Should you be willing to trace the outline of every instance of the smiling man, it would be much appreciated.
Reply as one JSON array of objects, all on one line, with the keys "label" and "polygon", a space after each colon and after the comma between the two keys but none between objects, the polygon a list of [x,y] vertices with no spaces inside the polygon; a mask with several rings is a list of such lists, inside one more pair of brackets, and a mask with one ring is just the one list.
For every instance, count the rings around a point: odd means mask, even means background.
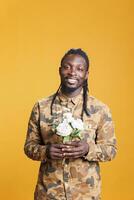
[{"label": "smiling man", "polygon": [[[60,86],[56,93],[48,98],[44,98],[36,102],[32,110],[28,125],[28,129],[24,149],[26,155],[33,160],[41,161],[36,188],[35,187],[34,200],[40,200],[98,200],[102,198],[100,196],[101,182],[99,162],[111,161],[116,156],[116,139],[110,111],[108,106],[89,94],[88,89],[89,62],[88,57],[84,51],[80,49],[70,49],[64,56],[61,61],[61,65],[59,71],[61,82]],[[70,141],[63,144],[63,137],[57,134],[53,129],[53,125],[62,121],[64,113],[68,113],[72,113],[74,118],[78,118],[82,120],[84,124],[84,129],[82,132],[82,139]]]}]

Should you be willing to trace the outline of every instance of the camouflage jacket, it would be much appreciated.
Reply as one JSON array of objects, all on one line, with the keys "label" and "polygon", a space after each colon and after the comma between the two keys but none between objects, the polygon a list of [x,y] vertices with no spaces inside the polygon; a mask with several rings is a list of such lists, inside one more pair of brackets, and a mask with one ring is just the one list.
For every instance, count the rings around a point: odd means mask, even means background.
[{"label": "camouflage jacket", "polygon": [[82,105],[83,99],[82,92],[77,96],[72,98],[68,98],[63,95],[60,90],[54,102],[53,109],[53,115],[51,115],[50,109],[53,96],[39,100],[34,106],[32,110],[28,125],[28,129],[25,143],[24,148],[25,154],[30,158],[34,160],[41,161],[36,188],[35,187],[34,198],[36,200],[100,200],[100,192],[101,182],[99,162],[109,161],[114,158],[117,150],[116,145],[116,140],[114,132],[114,127],[110,112],[108,106],[98,100],[92,96],[88,96],[88,100],[87,105],[90,115],[89,117],[84,113],[83,120],[84,124],[86,124],[86,129],[83,134],[89,145],[89,151],[87,155],[83,158],[75,159],[66,159],[64,165],[62,160],[52,160],[46,157],[46,148],[48,144],[53,143],[62,143],[62,137],[54,134],[52,130],[52,126],[58,118],[59,122],[62,118],[63,113],[70,110],[73,114],[74,117],[79,117],[79,119],[81,115]]}]

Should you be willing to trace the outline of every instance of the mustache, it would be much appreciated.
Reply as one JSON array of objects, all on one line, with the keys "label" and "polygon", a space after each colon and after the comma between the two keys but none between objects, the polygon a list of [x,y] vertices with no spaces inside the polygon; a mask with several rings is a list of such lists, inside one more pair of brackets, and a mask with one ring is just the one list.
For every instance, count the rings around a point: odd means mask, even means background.
[{"label": "mustache", "polygon": [[63,78],[67,79],[71,79],[78,80],[80,78],[73,76],[67,76]]}]

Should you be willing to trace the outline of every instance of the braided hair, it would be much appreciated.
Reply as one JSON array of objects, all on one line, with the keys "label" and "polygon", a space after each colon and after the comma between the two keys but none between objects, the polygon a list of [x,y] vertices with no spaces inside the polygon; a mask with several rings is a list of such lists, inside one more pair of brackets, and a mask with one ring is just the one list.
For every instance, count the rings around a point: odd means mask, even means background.
[{"label": "braided hair", "polygon": [[[85,59],[87,67],[87,72],[89,68],[89,60],[87,54],[80,48],[76,49],[71,49],[65,53],[65,54],[61,60],[61,67],[63,64],[63,62],[66,57],[67,56],[72,54],[76,55],[80,55],[81,56]],[[88,111],[87,104],[88,93],[89,91],[88,86],[88,82],[86,79],[83,85],[83,103],[81,116],[83,119],[83,113],[85,112],[87,116],[90,116],[89,109]],[[58,95],[58,93],[61,87],[61,83],[58,89],[54,95],[51,103],[51,115],[53,114],[52,107],[53,109],[53,105],[57,95]]]}]

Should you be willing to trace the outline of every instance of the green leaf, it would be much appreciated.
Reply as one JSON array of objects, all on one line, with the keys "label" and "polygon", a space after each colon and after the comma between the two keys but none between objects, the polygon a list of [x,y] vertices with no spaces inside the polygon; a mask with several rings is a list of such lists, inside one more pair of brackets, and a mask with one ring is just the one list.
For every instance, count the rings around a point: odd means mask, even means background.
[{"label": "green leaf", "polygon": [[63,143],[71,141],[70,140],[70,135],[66,136],[64,136],[63,141]]}]

